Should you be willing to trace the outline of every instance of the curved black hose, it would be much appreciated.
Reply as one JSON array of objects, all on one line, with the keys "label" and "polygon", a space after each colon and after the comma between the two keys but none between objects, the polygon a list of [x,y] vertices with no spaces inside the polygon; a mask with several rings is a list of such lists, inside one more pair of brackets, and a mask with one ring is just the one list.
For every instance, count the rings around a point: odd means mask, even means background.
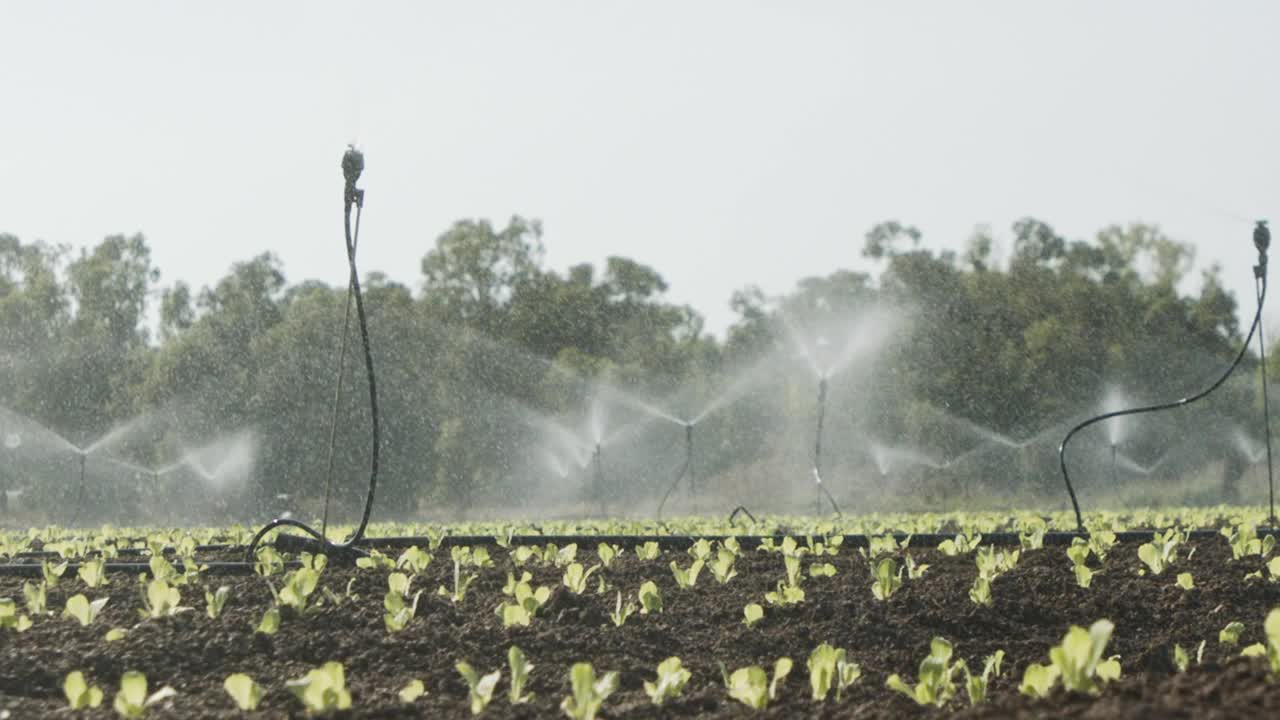
[{"label": "curved black hose", "polygon": [[680,483],[686,476],[690,468],[692,461],[692,435],[693,423],[685,424],[686,434],[686,451],[685,458],[673,481],[669,486],[663,496],[658,506],[656,513],[656,518],[660,523],[665,504],[673,491],[678,487]]},{"label": "curved black hose", "polygon": [[1208,388],[1196,394],[1173,402],[1109,412],[1093,417],[1077,425],[1069,431],[1059,447],[1060,468],[1070,497],[1077,522],[1077,529],[1081,534],[1086,533],[1078,500],[1069,476],[1065,455],[1068,444],[1077,433],[1094,424],[1113,418],[1176,409],[1198,401],[1212,393],[1225,383],[1242,362],[1250,346],[1254,335],[1260,327],[1267,286],[1265,271],[1265,255],[1263,255],[1259,267],[1254,270],[1259,283],[1258,304],[1250,330],[1239,352],[1226,372]]},{"label": "curved black hose", "polygon": [[[377,401],[376,377],[373,362],[366,315],[356,262],[356,240],[352,233],[351,216],[352,206],[357,208],[357,233],[364,192],[354,187],[363,165],[363,160],[356,151],[350,149],[344,158],[343,166],[347,181],[344,196],[344,226],[349,272],[349,293],[354,299],[365,361],[370,403],[372,446],[368,492],[360,523],[353,534],[342,543],[331,543],[323,534],[303,522],[286,518],[275,518],[258,531],[248,546],[247,557],[252,562],[256,547],[267,533],[279,527],[292,527],[302,530],[316,539],[323,550],[345,552],[351,552],[364,535],[369,522],[376,492],[379,465],[380,423]],[[353,172],[348,168],[354,154],[359,165]]]}]

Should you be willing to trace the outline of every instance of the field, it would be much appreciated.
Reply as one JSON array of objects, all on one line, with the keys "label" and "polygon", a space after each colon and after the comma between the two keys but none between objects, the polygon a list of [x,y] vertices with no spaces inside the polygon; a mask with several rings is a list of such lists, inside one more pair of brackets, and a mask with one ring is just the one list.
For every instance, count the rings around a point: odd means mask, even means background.
[{"label": "field", "polygon": [[[820,523],[792,518],[731,525],[718,521],[522,525],[374,526],[380,538],[419,535],[421,552],[407,552],[408,540],[373,540],[381,551],[358,567],[289,553],[260,555],[256,570],[243,564],[244,529],[180,531],[100,530],[87,535],[48,530],[5,534],[0,597],[14,599],[10,620],[0,611],[0,712],[18,718],[65,714],[64,678],[75,670],[104,692],[101,706],[83,716],[115,717],[112,704],[125,671],[143,672],[152,692],[169,685],[177,693],[144,709],[147,717],[226,717],[240,714],[223,681],[234,673],[246,673],[261,687],[260,716],[304,716],[308,710],[285,684],[332,660],[342,664],[351,717],[471,717],[470,690],[454,665],[465,660],[481,675],[502,671],[483,717],[555,717],[572,691],[570,668],[589,661],[599,678],[616,671],[616,690],[603,699],[598,717],[886,717],[928,716],[1233,717],[1280,709],[1280,682],[1272,682],[1267,658],[1240,656],[1251,644],[1269,648],[1263,621],[1280,602],[1279,562],[1265,533],[1253,532],[1266,516],[1242,507],[1088,515],[1092,538],[1071,550],[1070,517],[1025,515],[886,515]],[[1050,653],[1074,624],[1085,628],[1104,618],[1115,625],[1101,659],[1117,657],[1119,679],[1085,678],[1097,690],[1068,692],[1061,678],[1040,697],[1024,686],[1031,664],[1051,665]],[[954,650],[931,688],[938,703],[921,704],[885,684],[892,673],[913,687],[934,638],[945,638]],[[839,666],[849,684],[815,701],[807,660],[823,642],[846,652]],[[690,675],[680,693],[656,707],[644,685],[658,680],[658,664],[674,655]],[[791,658],[794,668],[773,687],[753,687],[740,672],[731,694],[722,673],[758,665],[770,682],[780,657]],[[996,651],[1004,651],[999,674],[990,675],[985,704],[972,706],[966,683]],[[516,645],[530,664],[524,702],[512,704],[508,650]],[[696,582],[683,588],[671,566],[685,572],[703,556]],[[86,626],[87,610],[68,598],[108,599]],[[427,693],[406,703],[399,691],[419,679]],[[222,612],[211,618],[208,598],[225,586]],[[743,607],[760,604],[763,616],[748,627]],[[1234,644],[1219,635],[1233,621],[1243,625]],[[264,617],[279,613],[278,629],[265,633]],[[662,608],[641,588],[652,581]],[[1168,534],[1125,532],[1177,526]],[[43,582],[45,608],[31,601]],[[699,544],[690,536],[717,536]]]}]

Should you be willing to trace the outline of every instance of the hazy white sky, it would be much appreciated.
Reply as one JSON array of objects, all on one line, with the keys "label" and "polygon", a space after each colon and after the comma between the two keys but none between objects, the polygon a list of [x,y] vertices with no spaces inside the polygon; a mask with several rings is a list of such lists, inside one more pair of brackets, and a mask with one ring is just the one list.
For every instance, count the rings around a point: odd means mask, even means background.
[{"label": "hazy white sky", "polygon": [[621,254],[656,267],[671,284],[670,299],[695,305],[717,332],[730,323],[729,294],[746,283],[783,293],[801,277],[866,266],[859,254],[866,229],[890,217],[920,226],[929,245],[960,248],[976,224],[991,224],[1006,242],[1011,221],[1032,214],[1076,239],[1112,222],[1157,221],[1175,238],[1196,243],[1200,266],[1220,260],[1239,301],[1252,303],[1250,217],[1280,216],[1280,104],[1274,82],[1280,67],[1280,2],[752,2],[744,1],[353,3],[10,2],[0,6],[0,231],[84,247],[116,232],[145,232],[166,284],[181,278],[196,287],[214,282],[235,262],[269,249],[283,258],[289,279],[343,282],[339,159],[347,141],[363,146],[367,159],[361,265],[417,287],[420,259],[443,230],[460,217],[487,217],[501,225],[513,212],[544,220],[548,264],[556,268]]}]

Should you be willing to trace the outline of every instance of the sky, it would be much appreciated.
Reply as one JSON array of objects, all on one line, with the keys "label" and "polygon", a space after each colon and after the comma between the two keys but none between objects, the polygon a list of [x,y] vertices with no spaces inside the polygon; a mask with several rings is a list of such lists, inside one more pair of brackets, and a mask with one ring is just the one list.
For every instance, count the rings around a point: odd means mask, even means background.
[{"label": "sky", "polygon": [[513,213],[543,221],[547,265],[558,270],[618,254],[651,265],[669,282],[668,300],[693,305],[719,334],[735,319],[728,302],[734,290],[754,283],[770,294],[788,292],[799,279],[847,268],[875,271],[859,254],[868,228],[891,218],[920,227],[926,246],[959,250],[977,226],[990,226],[1007,251],[1012,222],[1027,215],[1045,220],[1070,239],[1085,239],[1111,223],[1151,222],[1197,249],[1197,269],[1221,262],[1227,286],[1252,311],[1252,219],[1280,216],[1280,100],[1273,83],[1280,62],[1280,3],[1263,1],[903,2],[522,0],[518,2],[219,2],[5,3],[0,6],[0,232],[86,248],[109,234],[143,232],[166,285],[182,279],[196,288],[216,282],[233,264],[270,250],[282,259],[288,279],[345,283],[339,158],[350,141],[365,151],[367,199],[360,244],[361,272],[377,270],[418,289],[421,258],[454,220],[486,217],[501,226]]}]

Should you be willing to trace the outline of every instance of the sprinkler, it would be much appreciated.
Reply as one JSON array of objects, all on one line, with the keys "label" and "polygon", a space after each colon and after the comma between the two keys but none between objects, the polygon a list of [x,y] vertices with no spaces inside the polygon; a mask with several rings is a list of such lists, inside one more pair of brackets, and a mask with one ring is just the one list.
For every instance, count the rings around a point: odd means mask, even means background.
[{"label": "sprinkler", "polygon": [[[282,533],[276,540],[276,546],[289,550],[304,550],[328,554],[332,559],[337,555],[352,556],[362,554],[355,546],[361,541],[369,523],[376,491],[381,439],[376,382],[365,309],[356,262],[356,252],[365,190],[355,187],[365,166],[362,152],[349,145],[341,161],[344,178],[344,225],[346,252],[349,271],[348,306],[354,301],[365,363],[371,422],[371,463],[367,495],[360,523],[348,539],[340,543],[330,542],[323,531],[315,529],[305,523],[286,517],[279,517],[266,524],[253,538],[247,549],[247,560],[252,563],[256,547],[270,530],[287,526],[302,530],[314,539],[308,539]],[[328,490],[326,490],[325,516],[327,522],[328,502]],[[353,232],[351,215],[355,208],[355,224]]]},{"label": "sprinkler", "polygon": [[77,494],[76,505],[72,519],[69,525],[73,527],[77,524],[83,507],[86,488],[86,467],[88,454],[86,451],[75,448],[79,458],[79,486]]},{"label": "sprinkler", "polygon": [[594,447],[592,460],[594,469],[592,493],[600,503],[602,513],[604,509],[604,471],[602,461],[602,450],[601,445],[598,441]]},{"label": "sprinkler", "polygon": [[684,460],[672,483],[664,494],[657,509],[657,520],[661,520],[663,508],[670,495],[687,475],[689,482],[689,492],[691,500],[695,497],[696,486],[692,470],[693,448],[693,430],[695,423],[690,420],[683,423],[685,430],[685,445],[686,451]]},{"label": "sprinkler", "polygon": [[1265,346],[1262,331],[1262,316],[1267,290],[1267,254],[1270,242],[1270,233],[1265,220],[1258,220],[1253,231],[1253,242],[1258,253],[1258,261],[1254,268],[1257,303],[1255,315],[1248,334],[1235,359],[1220,378],[1200,393],[1167,403],[1108,412],[1088,419],[1071,429],[1060,444],[1058,453],[1063,479],[1069,494],[1077,522],[1077,533],[1086,533],[1078,500],[1070,479],[1066,459],[1066,450],[1073,437],[1082,430],[1094,424],[1113,418],[1131,415],[1150,413],[1181,408],[1203,399],[1221,387],[1241,364],[1256,334],[1259,341],[1263,392],[1264,417],[1263,422],[1267,443],[1269,506],[1269,523],[1272,529],[1276,528],[1275,500],[1266,376]]},{"label": "sprinkler", "polygon": [[822,449],[822,443],[828,384],[828,379],[826,375],[822,375],[819,382],[817,406],[818,410],[812,472],[818,492],[816,500],[816,509],[818,514],[822,514],[823,496],[829,501],[836,515],[840,516],[841,512],[834,498],[824,485],[821,473]]}]

